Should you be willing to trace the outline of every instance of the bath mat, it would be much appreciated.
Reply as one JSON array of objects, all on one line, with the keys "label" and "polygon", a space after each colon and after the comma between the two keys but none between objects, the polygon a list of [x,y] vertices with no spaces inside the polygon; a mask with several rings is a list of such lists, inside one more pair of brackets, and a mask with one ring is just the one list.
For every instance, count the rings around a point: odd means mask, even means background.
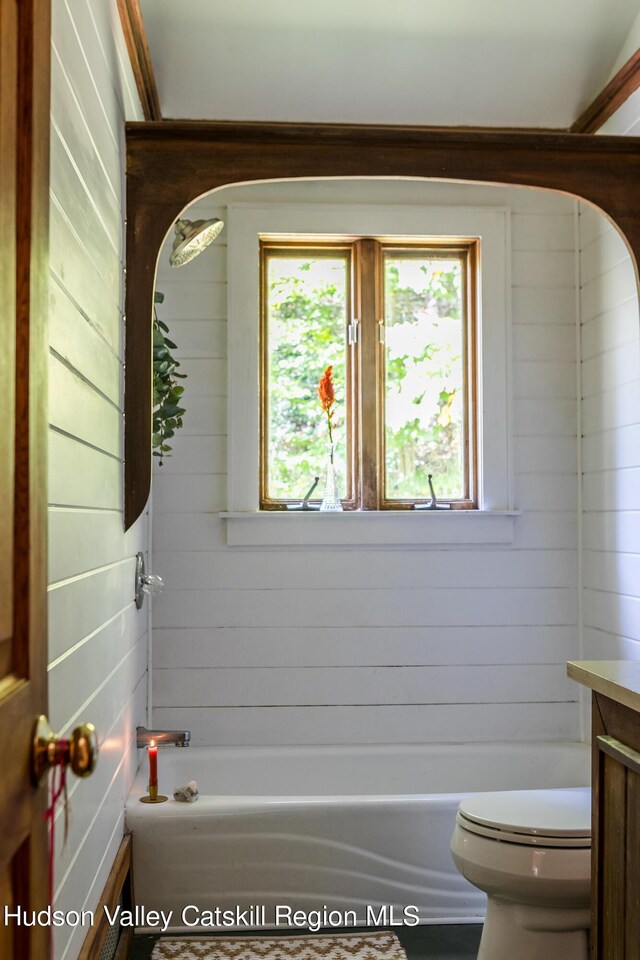
[{"label": "bath mat", "polygon": [[155,944],[150,960],[408,960],[404,951],[394,932],[379,931],[370,933],[352,933],[333,935],[318,934],[299,936],[180,938],[163,937]]}]

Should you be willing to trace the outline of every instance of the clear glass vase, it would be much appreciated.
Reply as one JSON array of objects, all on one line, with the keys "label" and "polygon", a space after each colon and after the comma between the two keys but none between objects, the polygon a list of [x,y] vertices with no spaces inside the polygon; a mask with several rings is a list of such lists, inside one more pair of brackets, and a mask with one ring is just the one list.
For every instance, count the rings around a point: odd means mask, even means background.
[{"label": "clear glass vase", "polygon": [[330,445],[328,454],[326,470],[326,479],[323,497],[320,507],[320,511],[331,512],[338,512],[343,511],[343,509],[338,492],[338,481],[334,461],[334,446]]}]

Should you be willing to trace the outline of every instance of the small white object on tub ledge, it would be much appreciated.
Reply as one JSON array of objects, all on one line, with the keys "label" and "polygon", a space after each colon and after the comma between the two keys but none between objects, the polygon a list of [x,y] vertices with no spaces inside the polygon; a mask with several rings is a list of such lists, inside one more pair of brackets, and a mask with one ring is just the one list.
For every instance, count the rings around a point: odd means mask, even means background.
[{"label": "small white object on tub ledge", "polygon": [[174,788],[173,796],[176,801],[192,803],[198,799],[199,795],[198,785],[196,780],[190,780],[183,786]]}]

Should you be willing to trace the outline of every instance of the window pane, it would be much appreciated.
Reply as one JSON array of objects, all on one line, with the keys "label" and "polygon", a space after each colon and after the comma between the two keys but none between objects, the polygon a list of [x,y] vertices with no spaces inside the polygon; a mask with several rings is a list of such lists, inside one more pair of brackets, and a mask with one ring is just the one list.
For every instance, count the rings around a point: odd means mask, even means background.
[{"label": "window pane", "polygon": [[293,254],[289,255],[269,255],[267,262],[266,292],[267,344],[267,496],[272,499],[295,499],[303,497],[317,476],[321,477],[313,499],[322,499],[329,443],[327,420],[319,401],[317,387],[326,367],[332,364],[336,401],[334,421],[335,462],[338,474],[340,497],[346,496],[347,482],[345,466],[346,439],[346,334],[348,295],[348,255],[326,256]]},{"label": "window pane", "polygon": [[426,499],[430,497],[428,474],[432,474],[436,497],[456,499],[465,497],[464,366],[463,270],[461,258],[441,259],[426,254],[388,253],[384,259],[385,361],[385,495],[387,499]]}]

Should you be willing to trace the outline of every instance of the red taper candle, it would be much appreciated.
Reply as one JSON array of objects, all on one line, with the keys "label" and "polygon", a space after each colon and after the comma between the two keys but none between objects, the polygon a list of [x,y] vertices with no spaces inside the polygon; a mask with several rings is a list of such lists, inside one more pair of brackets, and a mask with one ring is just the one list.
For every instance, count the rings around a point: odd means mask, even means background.
[{"label": "red taper candle", "polygon": [[158,787],[157,762],[158,748],[154,740],[151,740],[148,747],[149,765],[149,787]]}]

